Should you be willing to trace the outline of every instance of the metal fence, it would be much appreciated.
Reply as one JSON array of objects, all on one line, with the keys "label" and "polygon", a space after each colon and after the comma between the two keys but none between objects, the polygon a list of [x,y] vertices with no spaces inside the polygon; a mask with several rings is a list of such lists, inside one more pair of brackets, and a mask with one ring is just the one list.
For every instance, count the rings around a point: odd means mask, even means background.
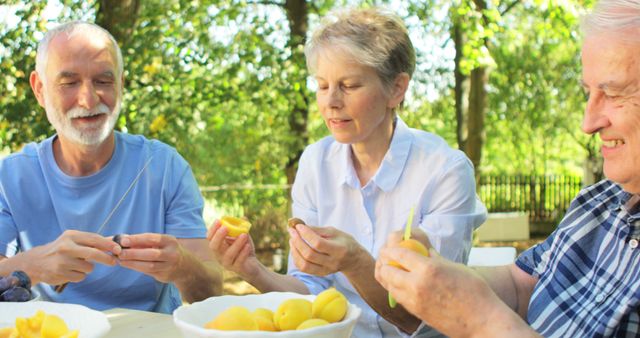
[{"label": "metal fence", "polygon": [[548,175],[543,176],[529,175],[495,176],[489,175],[481,177],[479,191],[480,197],[490,212],[511,212],[515,211],[528,212],[530,223],[535,224],[557,225],[564,215],[572,200],[582,188],[582,178],[578,176]]},{"label": "metal fence", "polygon": [[[489,212],[526,212],[529,216],[532,232],[551,232],[563,217],[572,200],[580,190],[583,184],[581,176],[551,175],[486,175],[481,177],[479,185],[479,196],[486,206]],[[229,184],[227,185],[201,187],[202,193],[206,196],[223,202],[237,204],[241,210],[237,210],[238,214],[249,215],[258,218],[266,217],[272,221],[274,217],[286,219],[288,211],[285,207],[289,192],[289,186],[285,184]],[[264,215],[265,208],[278,215]]]}]

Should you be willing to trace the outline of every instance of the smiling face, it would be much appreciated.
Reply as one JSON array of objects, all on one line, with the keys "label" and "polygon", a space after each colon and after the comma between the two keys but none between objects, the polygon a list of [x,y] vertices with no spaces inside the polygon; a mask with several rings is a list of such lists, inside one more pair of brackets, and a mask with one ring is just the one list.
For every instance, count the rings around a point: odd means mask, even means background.
[{"label": "smiling face", "polygon": [[32,74],[32,86],[40,104],[45,108],[49,121],[56,130],[60,139],[83,145],[99,145],[111,135],[120,110],[121,96],[121,82],[118,75],[115,49],[108,38],[88,34],[78,31],[72,34],[61,33],[51,40],[48,50],[46,67],[44,77],[37,73]]},{"label": "smiling face", "polygon": [[[329,130],[338,142],[348,144],[383,144],[391,138],[393,118],[393,108],[401,102],[404,95],[405,86],[400,96],[396,85],[390,89],[385,88],[380,78],[374,69],[354,62],[348,54],[336,49],[328,49],[318,55],[316,67],[316,78],[318,86],[316,97],[320,112]],[[381,137],[388,138],[383,142],[379,142]]]},{"label": "smiling face", "polygon": [[583,78],[583,85],[589,96],[582,127],[585,132],[590,134],[598,133],[602,141],[601,149],[604,160],[604,172],[606,177],[620,184],[625,191],[636,194],[640,194],[640,124],[640,42],[623,42],[618,35],[610,34],[600,34],[586,38],[582,50]]}]

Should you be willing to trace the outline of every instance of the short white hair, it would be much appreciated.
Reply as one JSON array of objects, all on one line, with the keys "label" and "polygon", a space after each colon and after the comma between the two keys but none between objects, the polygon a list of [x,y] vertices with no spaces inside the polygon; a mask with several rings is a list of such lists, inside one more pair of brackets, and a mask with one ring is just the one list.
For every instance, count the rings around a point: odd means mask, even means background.
[{"label": "short white hair", "polygon": [[634,42],[640,42],[640,0],[600,0],[594,7],[592,11],[583,18],[581,26],[584,36],[587,37],[601,33],[617,33],[624,40]]},{"label": "short white hair", "polygon": [[78,31],[86,32],[107,38],[113,46],[115,51],[117,72],[116,77],[116,81],[119,81],[123,73],[123,59],[121,50],[114,37],[105,29],[95,24],[81,21],[74,21],[70,22],[64,23],[46,32],[44,36],[38,45],[36,57],[36,71],[44,81],[46,74],[45,72],[48,60],[48,51],[50,42],[60,34],[65,33],[69,37]]},{"label": "short white hair", "polygon": [[406,27],[401,19],[396,14],[383,8],[374,7],[359,9],[355,8],[332,11],[323,18],[320,26],[315,30],[305,46],[305,52],[307,67],[313,75],[316,71],[318,55],[326,49],[338,48],[347,53],[359,64],[371,67],[375,70],[386,88],[390,87],[400,73],[405,73],[412,77],[415,67],[415,51]]}]

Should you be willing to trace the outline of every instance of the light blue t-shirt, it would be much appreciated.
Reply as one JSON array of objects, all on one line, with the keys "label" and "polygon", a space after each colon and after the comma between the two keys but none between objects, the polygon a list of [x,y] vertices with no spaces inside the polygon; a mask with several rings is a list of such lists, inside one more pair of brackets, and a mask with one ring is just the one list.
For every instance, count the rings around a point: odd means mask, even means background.
[{"label": "light blue t-shirt", "polygon": [[[164,143],[139,136],[115,132],[115,153],[106,166],[96,173],[86,177],[73,177],[62,172],[55,161],[52,149],[54,136],[39,143],[29,143],[20,152],[12,154],[0,161],[0,254],[8,257],[54,241],[63,231],[71,229],[95,233],[149,159],[149,164],[100,234],[107,236],[118,234],[159,233],[172,235],[178,238],[204,238],[206,230],[202,216],[203,200],[189,165],[175,150]],[[36,287],[45,300],[80,304],[99,310],[120,307],[169,313],[182,303],[176,286],[158,282],[152,277],[123,267],[95,264],[93,271],[81,282],[68,284],[64,292],[57,294],[51,285],[41,283]]]},{"label": "light blue t-shirt", "polygon": [[[411,207],[415,207],[414,227],[418,227],[428,235],[432,245],[444,257],[453,261],[466,263],[472,243],[472,233],[486,218],[486,209],[475,194],[475,181],[472,163],[461,151],[452,149],[443,139],[436,135],[408,127],[399,117],[388,150],[377,172],[363,188],[354,169],[350,145],[337,142],[331,135],[307,147],[301,157],[297,174],[292,189],[292,214],[313,226],[331,226],[349,234],[376,259],[390,232],[404,230]],[[403,337],[402,333],[393,325],[380,316],[369,306],[342,272],[323,276],[314,276],[299,271],[289,254],[288,273],[302,281],[312,293],[316,294],[332,286],[344,294],[349,301],[362,309],[362,313],[351,337],[374,338]],[[415,334],[417,338],[440,336],[435,330],[426,329]]]}]

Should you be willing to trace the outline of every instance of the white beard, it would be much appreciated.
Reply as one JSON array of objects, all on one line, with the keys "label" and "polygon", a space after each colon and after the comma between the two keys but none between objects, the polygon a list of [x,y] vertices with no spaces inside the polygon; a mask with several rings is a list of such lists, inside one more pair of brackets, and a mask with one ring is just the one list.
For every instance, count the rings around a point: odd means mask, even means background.
[{"label": "white beard", "polygon": [[[101,103],[91,110],[75,106],[64,113],[57,109],[45,95],[45,109],[48,119],[58,134],[63,136],[74,143],[89,146],[94,146],[104,142],[111,133],[118,119],[121,108],[121,97],[118,98],[114,107],[113,111],[109,111],[108,105]],[[93,116],[101,114],[105,114],[109,115],[106,121],[99,121],[88,127],[80,129],[75,127],[72,122],[73,118]]]}]

